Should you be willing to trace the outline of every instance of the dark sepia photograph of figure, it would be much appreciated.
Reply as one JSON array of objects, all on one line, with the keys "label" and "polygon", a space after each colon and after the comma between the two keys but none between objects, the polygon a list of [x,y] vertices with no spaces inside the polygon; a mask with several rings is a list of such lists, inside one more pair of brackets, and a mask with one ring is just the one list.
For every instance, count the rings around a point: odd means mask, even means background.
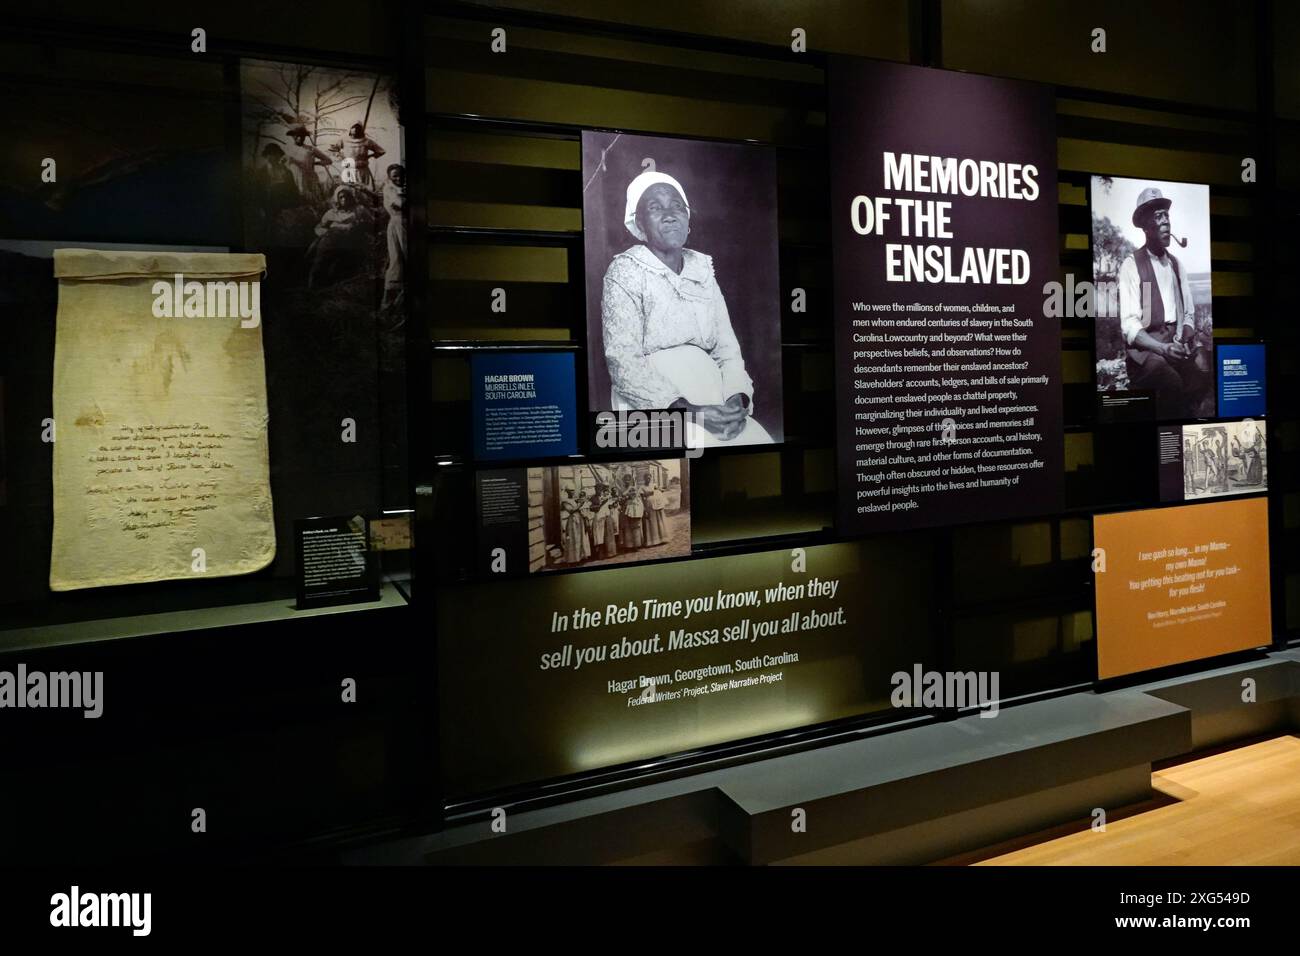
[{"label": "dark sepia photograph of figure", "polygon": [[[405,505],[405,338],[406,174],[396,81],[387,74],[299,63],[244,59],[240,63],[242,201],[246,247],[266,255],[267,272],[261,288],[265,325],[272,478],[280,536],[290,541],[292,518],[366,507],[373,511]],[[354,422],[353,441],[339,441],[341,419]],[[292,549],[282,549],[282,574],[291,570]],[[383,471],[382,489],[366,470],[373,465]]]},{"label": "dark sepia photograph of figure", "polygon": [[528,468],[530,541],[539,527],[544,548],[530,555],[530,571],[567,570],[687,556],[691,553],[691,526],[687,471],[682,459],[653,460]]},{"label": "dark sepia photograph of figure", "polygon": [[688,412],[688,444],[699,447],[763,444],[783,441],[777,201],[775,159],[771,149],[746,145],[602,132],[583,132],[583,216],[587,291],[590,411],[673,410]]},{"label": "dark sepia photograph of figure", "polygon": [[1096,289],[1096,375],[1098,392],[1146,393],[1154,397],[1158,420],[1211,417],[1215,414],[1209,192],[1208,185],[1094,175],[1091,181],[1093,283]]},{"label": "dark sepia photograph of figure", "polygon": [[293,249],[299,254],[279,263],[309,290],[327,290],[333,296],[355,294],[369,305],[389,310],[402,294],[405,247],[405,172],[393,81],[384,75],[334,70],[309,65],[244,60],[241,73],[244,96],[244,162],[251,175],[246,197],[251,242],[270,253]]}]

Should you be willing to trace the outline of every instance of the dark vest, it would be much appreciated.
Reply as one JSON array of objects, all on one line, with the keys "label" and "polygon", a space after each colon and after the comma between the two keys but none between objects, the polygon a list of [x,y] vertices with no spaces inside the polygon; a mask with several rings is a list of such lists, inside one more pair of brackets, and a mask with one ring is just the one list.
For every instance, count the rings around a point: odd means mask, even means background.
[{"label": "dark vest", "polygon": [[[1150,334],[1160,331],[1165,326],[1165,313],[1163,299],[1159,292],[1159,288],[1147,246],[1144,245],[1134,256],[1136,266],[1140,282],[1152,291],[1149,310],[1145,310],[1146,329]],[[1175,297],[1178,317],[1184,313],[1184,307],[1181,286],[1181,274],[1179,262],[1171,252],[1166,252],[1173,270]]]}]

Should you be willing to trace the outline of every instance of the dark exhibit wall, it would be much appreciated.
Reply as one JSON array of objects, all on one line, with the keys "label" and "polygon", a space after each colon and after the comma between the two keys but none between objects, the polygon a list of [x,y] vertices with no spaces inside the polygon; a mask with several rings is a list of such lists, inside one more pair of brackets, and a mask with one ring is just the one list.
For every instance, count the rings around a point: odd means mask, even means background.
[{"label": "dark exhibit wall", "polygon": [[[665,8],[590,13],[608,25],[599,39],[587,31],[578,8],[521,2],[509,57],[495,57],[481,39],[490,18],[468,3],[429,20],[441,52],[428,60],[433,291],[450,308],[433,316],[435,407],[449,423],[463,417],[467,392],[453,344],[539,343],[573,350],[590,374],[586,400],[599,409],[609,389],[593,324],[608,256],[629,244],[621,191],[608,184],[594,210],[592,193],[606,177],[626,185],[655,151],[602,168],[621,149],[620,136],[757,142],[775,153],[784,440],[774,448],[736,449],[691,461],[692,567],[716,552],[762,552],[765,537],[791,543],[934,524],[934,532],[901,531],[887,540],[933,547],[931,610],[896,622],[918,646],[935,646],[954,669],[1000,673],[1004,698],[1086,683],[1096,678],[1092,515],[1157,504],[1156,425],[1112,427],[1098,414],[1096,322],[1077,302],[1076,285],[1092,281],[1091,177],[1202,184],[1208,195],[1208,223],[1190,226],[1184,198],[1175,232],[1194,243],[1195,272],[1190,305],[1204,312],[1206,346],[1268,341],[1272,387],[1294,387],[1294,334],[1273,319],[1262,190],[1242,179],[1242,157],[1257,154],[1269,120],[1256,113],[1256,80],[1222,46],[1252,58],[1258,23],[1200,4],[1175,26],[1122,3],[1066,13],[943,2],[930,22],[904,4],[862,5],[863,30],[818,31],[814,8],[750,9],[740,42],[708,12]],[[846,342],[849,302],[912,304],[932,302],[1011,305],[1031,324],[1018,328],[978,328],[977,335],[1025,335],[1025,340],[962,344],[1021,351],[1001,358],[1027,367],[980,373],[1029,381],[1000,383],[1003,407],[1007,451],[1024,448],[1023,488],[970,488],[971,498],[933,493],[934,515],[898,509],[890,520],[838,525],[862,470],[842,423],[853,382],[853,349],[888,348]],[[954,274],[963,248],[1023,250],[1031,262],[1029,282],[886,283],[883,243],[926,243],[925,238],[855,233],[845,210],[853,196],[952,199],[915,189],[885,190],[883,151],[1035,167],[1037,199],[955,196],[949,236],[930,239],[953,250]],[[1276,484],[1294,475],[1295,421],[1270,397],[1268,446],[1272,620],[1279,633],[1293,634],[1297,622],[1294,494]],[[1012,78],[1026,83],[934,72],[935,92],[885,63],[862,63],[863,79],[837,109],[835,64],[821,53],[845,53]],[[1183,34],[1192,59],[1170,58],[1145,82],[1141,36]],[[439,595],[440,632],[483,633],[453,587]],[[464,434],[443,426],[437,445],[450,461],[463,457]],[[816,57],[790,52],[792,28],[804,27]],[[859,654],[880,666],[874,632],[860,634]],[[1107,24],[1107,52],[1091,52],[1092,29]],[[855,720],[896,720],[896,711],[864,708]],[[570,578],[526,583],[557,595]],[[976,371],[958,372],[963,392],[977,393]],[[648,28],[672,30],[687,59]],[[1242,476],[1248,463],[1229,454],[1225,467]],[[509,309],[493,310],[492,290],[508,295]],[[673,566],[604,574],[666,574]],[[447,488],[470,487],[446,468]],[[465,562],[454,556],[443,563],[453,577]],[[451,780],[468,757],[443,765]],[[448,510],[442,528],[465,528]],[[455,698],[445,660],[441,686]],[[574,755],[559,744],[556,766]],[[697,193],[684,184],[694,218]],[[595,767],[564,763],[570,775]]]},{"label": "dark exhibit wall", "polygon": [[[396,59],[384,42],[366,50],[366,35],[392,11],[352,12],[350,27],[323,11],[292,28],[272,10],[209,10],[206,50],[192,50],[193,11],[150,4],[115,12],[46,9],[5,23],[5,90],[15,131],[0,193],[0,471],[0,654],[5,674],[70,670],[102,675],[102,712],[83,724],[55,711],[24,712],[4,736],[6,811],[0,854],[12,861],[153,859],[170,854],[236,856],[393,816],[413,817],[429,799],[428,726],[411,676],[431,665],[407,638],[411,611],[401,591],[409,544],[402,191],[387,167],[402,163],[403,134],[396,115]],[[318,541],[296,560],[295,519],[343,513],[353,519],[345,545]],[[189,826],[171,827],[183,802],[232,823],[222,836],[196,851]],[[79,841],[60,836],[65,797],[89,782],[98,795]],[[337,597],[345,564],[357,583],[344,606],[319,612],[294,605],[295,578],[305,578],[318,604]],[[273,766],[295,777],[304,789],[250,799]],[[342,673],[362,688],[363,708],[340,714]],[[353,123],[370,127],[367,175]],[[131,773],[119,773],[124,747],[134,753]],[[397,533],[364,537],[366,521]],[[320,48],[298,48],[313,33]]]},{"label": "dark exhibit wall", "polygon": [[[164,830],[204,801],[240,829],[213,841],[215,854],[442,827],[465,816],[829,742],[947,721],[973,707],[897,693],[900,675],[979,673],[1007,703],[1198,669],[1300,639],[1300,331],[1283,290],[1300,247],[1300,62],[1291,5],[1187,3],[1177,13],[1129,3],[990,4],[963,0],[603,3],[592,0],[444,0],[291,11],[238,2],[206,11],[207,49],[192,50],[189,9],[153,2],[116,11],[65,3],[13,22],[1,84],[18,134],[0,169],[0,537],[0,661],[103,669],[109,709],[88,736],[28,713],[0,779],[13,825],[0,831],[0,856],[39,859],[81,779],[104,779],[96,827],[136,811],[151,817],[84,858],[186,854],[188,833]],[[116,294],[217,254],[212,276],[259,283],[259,333],[241,338],[236,315],[199,332]],[[111,483],[152,454],[155,429],[179,461],[248,444],[223,514],[237,554],[188,510],[202,505]],[[598,439],[593,413],[670,408],[695,415],[709,447]],[[1080,283],[1145,280],[1150,268],[1160,307],[1078,296]],[[137,740],[146,800],[115,770],[120,739]],[[54,249],[93,248],[56,282]],[[122,273],[91,266],[126,254],[159,257]],[[1172,256],[1160,257],[1158,213],[1170,213]],[[167,561],[143,559],[166,525]]]},{"label": "dark exhibit wall", "polygon": [[[1193,105],[1203,110],[1254,110],[1257,104],[1257,72],[1243,64],[1254,64],[1259,35],[1258,9],[1250,4],[1231,6],[1209,2],[1189,4],[1182,9],[1176,23],[1159,26],[1161,18],[1153,9],[1116,0],[1100,0],[1086,4],[1057,3],[989,5],[961,0],[944,0],[941,11],[943,64],[948,68],[1038,81],[1117,95]],[[1272,19],[1288,16],[1286,3],[1271,3],[1269,15]],[[1100,48],[1094,30],[1105,30],[1105,46]],[[1154,49],[1151,39],[1161,36],[1160,51]],[[1167,52],[1171,43],[1180,52],[1175,56]]]},{"label": "dark exhibit wall", "polygon": [[[61,56],[43,57],[38,44],[20,41],[17,31],[3,46],[9,69],[0,85],[16,130],[24,131],[0,162],[4,185],[0,187],[0,221],[6,222],[5,238],[227,246],[238,242],[237,204],[228,200],[238,194],[238,178],[228,161],[226,112],[229,106],[221,63],[157,55],[140,56],[79,46],[66,47]],[[54,159],[54,182],[41,172],[46,159]]]},{"label": "dark exhibit wall", "polygon": [[[122,426],[127,410],[111,406],[120,380],[70,369],[62,386],[53,379],[56,305],[52,250],[86,246],[159,253],[190,265],[181,253],[249,250],[266,256],[264,271],[242,277],[258,285],[256,327],[245,339],[265,338],[251,353],[266,365],[239,389],[263,408],[261,428],[269,434],[270,489],[259,505],[275,522],[275,540],[258,550],[275,562],[270,571],[170,598],[196,607],[265,597],[294,575],[293,520],[347,510],[371,514],[408,505],[401,244],[393,245],[395,219],[382,197],[390,166],[402,160],[402,132],[395,113],[394,79],[390,74],[216,56],[208,65],[167,55],[138,56],[100,52],[84,37],[43,60],[35,43],[14,43],[12,63],[29,67],[6,78],[25,146],[9,156],[4,188],[3,295],[23,321],[4,325],[5,374],[13,391],[8,413],[16,423],[6,462],[15,477],[0,526],[21,547],[5,551],[6,572],[0,593],[17,623],[116,615],[142,597],[102,592],[72,603],[49,600],[52,501],[51,444],[39,424],[53,414],[52,393],[83,388],[72,419],[97,406],[113,420],[96,432],[100,441]],[[187,351],[204,349],[177,314],[174,341],[148,361],[192,398],[168,413],[192,415],[197,394],[214,401],[212,365]],[[102,343],[91,329],[67,349],[137,363],[142,350],[138,342]],[[358,121],[369,129],[373,167],[360,183],[349,152],[349,127]],[[89,298],[87,312],[102,323],[105,297]],[[53,182],[40,174],[39,156],[54,159]],[[153,426],[166,426],[158,405],[145,411]],[[72,281],[61,290],[64,299],[86,283]],[[128,569],[112,583],[143,580]],[[363,197],[352,213],[339,211],[353,197]],[[138,304],[145,311],[153,298],[146,288]]]}]

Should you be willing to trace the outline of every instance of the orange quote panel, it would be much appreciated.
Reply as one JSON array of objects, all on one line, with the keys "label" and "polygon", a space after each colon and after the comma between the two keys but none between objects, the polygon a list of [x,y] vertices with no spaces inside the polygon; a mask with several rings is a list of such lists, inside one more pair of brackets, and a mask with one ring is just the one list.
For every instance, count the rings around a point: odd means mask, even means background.
[{"label": "orange quote panel", "polygon": [[1094,546],[1104,552],[1097,558],[1096,588],[1098,673],[1104,679],[1266,645],[1272,642],[1271,627],[1267,500],[1263,497],[1095,516]]}]

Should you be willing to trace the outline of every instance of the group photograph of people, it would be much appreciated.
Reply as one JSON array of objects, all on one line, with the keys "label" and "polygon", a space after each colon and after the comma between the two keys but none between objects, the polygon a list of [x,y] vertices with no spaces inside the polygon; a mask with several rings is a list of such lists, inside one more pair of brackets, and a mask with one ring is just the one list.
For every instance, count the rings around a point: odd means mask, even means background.
[{"label": "group photograph of people", "polygon": [[542,501],[530,508],[530,518],[541,517],[545,538],[546,562],[543,570],[558,570],[690,555],[689,495],[680,459],[560,466],[538,469],[542,474]]}]

